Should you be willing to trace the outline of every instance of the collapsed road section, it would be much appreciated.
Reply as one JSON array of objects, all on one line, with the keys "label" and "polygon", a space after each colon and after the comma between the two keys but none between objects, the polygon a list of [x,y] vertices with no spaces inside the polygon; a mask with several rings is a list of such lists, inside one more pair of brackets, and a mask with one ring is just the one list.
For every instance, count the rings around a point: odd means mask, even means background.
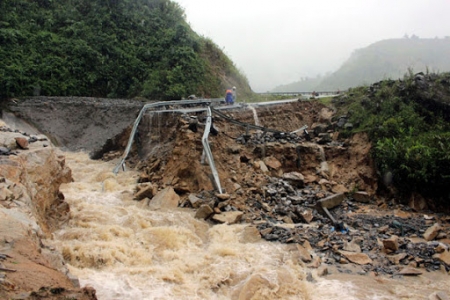
[{"label": "collapsed road section", "polygon": [[[342,117],[334,118],[332,110],[317,103],[307,102],[293,102],[288,104],[268,107],[258,107],[256,113],[261,126],[257,126],[253,110],[242,107],[224,110],[212,107],[213,124],[217,134],[209,135],[209,144],[221,186],[221,191],[212,182],[210,166],[200,164],[204,146],[201,141],[206,132],[191,125],[203,126],[211,118],[204,112],[184,114],[151,113],[144,117],[139,127],[139,136],[127,161],[132,166],[136,166],[141,173],[135,196],[136,200],[149,203],[160,193],[172,188],[179,197],[179,206],[196,209],[195,217],[217,223],[251,223],[248,233],[251,237],[292,244],[305,255],[298,259],[312,268],[325,264],[336,267],[339,272],[398,274],[411,272],[406,267],[446,270],[444,239],[448,233],[448,226],[441,226],[447,220],[439,215],[430,216],[416,215],[407,206],[399,205],[393,200],[376,197],[377,182],[375,170],[370,155],[370,143],[365,135],[358,134],[346,139],[338,136]],[[305,125],[309,128],[309,141],[301,129],[286,132],[286,128],[300,128]],[[434,223],[439,223],[437,235],[432,238],[427,233]],[[139,149],[146,149],[142,156],[138,155]]]},{"label": "collapsed road section", "polygon": [[[214,163],[214,159],[209,146],[208,137],[212,124],[212,113],[220,117],[224,120],[245,128],[246,132],[245,136],[249,138],[249,129],[259,130],[262,134],[263,137],[268,132],[274,133],[280,135],[285,134],[278,130],[268,128],[258,125],[242,122],[234,119],[221,112],[219,108],[210,108],[210,105],[219,103],[221,99],[207,100],[202,99],[198,100],[193,100],[173,101],[152,103],[144,105],[134,123],[130,135],[127,145],[120,161],[114,169],[113,171],[116,175],[122,168],[125,172],[125,161],[128,156],[138,131],[138,127],[145,113],[179,113],[183,114],[206,111],[207,112],[205,129],[202,139],[203,148],[202,159],[202,164],[206,163],[204,159],[207,156],[211,171],[214,180],[215,186],[219,193],[222,193],[222,190],[219,177]],[[225,109],[234,108],[234,107],[225,106],[220,109]],[[306,124],[300,129],[307,129]],[[208,105],[205,109],[204,105]]]},{"label": "collapsed road section", "polygon": [[[335,265],[343,272],[400,274],[407,267],[431,270],[448,270],[448,219],[438,214],[417,214],[407,206],[397,204],[395,199],[377,198],[377,177],[370,154],[371,144],[363,133],[344,139],[338,130],[345,124],[345,116],[334,116],[334,111],[316,102],[298,101],[285,104],[247,109],[242,106],[224,107],[210,103],[197,104],[191,103],[179,108],[166,104],[143,115],[134,135],[130,136],[131,126],[143,104],[135,105],[125,130],[117,130],[118,141],[113,148],[106,148],[98,155],[104,159],[121,158],[131,136],[135,139],[127,159],[127,164],[141,172],[135,196],[136,200],[150,203],[159,192],[171,189],[179,196],[178,205],[196,209],[196,217],[216,223],[229,223],[244,222],[252,225],[248,233],[257,238],[294,244],[297,249],[311,249],[300,260],[312,267],[320,265]],[[58,117],[68,103],[53,105],[53,101],[41,101],[34,113],[42,113],[37,117],[51,128],[56,128],[60,121],[48,117],[56,108]],[[77,140],[76,133],[68,129],[57,128],[72,142]],[[81,122],[77,128],[88,128],[93,120],[70,118],[71,122]],[[202,161],[205,145],[202,141],[207,141],[212,159]],[[330,207],[323,201],[338,197],[339,203]],[[208,124],[211,119],[211,130],[194,130],[194,122],[199,129]],[[213,159],[219,184],[215,183],[211,165]],[[296,129],[308,125],[309,141],[303,130]],[[103,135],[114,137],[111,133],[99,130]],[[99,144],[104,143],[104,138],[97,135]],[[97,104],[102,110],[108,106]],[[27,106],[19,103],[15,107]],[[209,117],[208,106],[212,110]]]}]

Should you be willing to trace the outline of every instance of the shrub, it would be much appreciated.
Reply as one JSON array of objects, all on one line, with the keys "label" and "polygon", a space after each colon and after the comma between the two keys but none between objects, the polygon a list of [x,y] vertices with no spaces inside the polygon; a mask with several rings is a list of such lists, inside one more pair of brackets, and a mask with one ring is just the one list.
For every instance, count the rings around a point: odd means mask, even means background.
[{"label": "shrub", "polygon": [[424,77],[425,82],[417,84],[415,75],[411,74],[401,81],[395,81],[389,80],[375,84],[369,87],[355,89],[351,91],[350,101],[346,104],[350,115],[350,120],[354,125],[353,133],[364,131],[368,133],[374,145],[372,152],[381,176],[389,171],[393,176],[393,184],[403,193],[417,192],[436,199],[450,199],[448,186],[450,186],[450,127],[448,122],[449,114],[445,105],[441,105],[450,95],[450,87],[447,83],[448,74],[437,75],[429,74]]}]

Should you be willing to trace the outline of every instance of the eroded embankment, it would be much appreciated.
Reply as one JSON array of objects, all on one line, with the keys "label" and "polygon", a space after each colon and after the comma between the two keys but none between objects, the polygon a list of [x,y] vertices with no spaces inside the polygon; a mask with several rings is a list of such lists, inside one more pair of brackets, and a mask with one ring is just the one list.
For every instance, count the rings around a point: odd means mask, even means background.
[{"label": "eroded embankment", "polygon": [[[311,262],[310,267],[317,267],[323,263],[341,266],[350,262],[358,266],[349,272],[397,274],[407,265],[432,270],[441,269],[448,272],[448,218],[441,214],[426,216],[413,212],[410,207],[377,196],[377,177],[370,154],[371,144],[363,133],[347,139],[340,139],[338,129],[345,125],[345,117],[333,117],[332,110],[316,102],[296,102],[283,105],[257,109],[258,121],[264,126],[287,132],[309,125],[309,137],[304,132],[281,134],[272,134],[247,130],[218,117],[214,117],[214,126],[219,133],[210,137],[212,151],[221,182],[227,193],[218,195],[214,191],[209,164],[201,164],[203,126],[199,125],[193,130],[191,117],[172,114],[147,114],[139,130],[139,141],[135,145],[135,155],[127,162],[135,165],[142,171],[136,197],[137,201],[143,199],[155,208],[159,192],[173,189],[179,197],[181,206],[194,207],[197,211],[197,217],[217,223],[248,223],[253,225],[266,240],[295,243],[321,254],[306,254],[304,261]],[[256,122],[252,111],[241,108],[227,112],[232,118],[249,123]],[[331,220],[322,209],[324,201],[335,220]],[[423,234],[429,230],[436,232],[432,236]],[[202,124],[203,115],[196,115]]]},{"label": "eroded embankment", "polygon": [[[288,271],[301,270],[296,280],[316,280],[307,273],[312,269],[319,275],[348,273],[366,275],[369,281],[380,274],[391,274],[398,279],[406,273],[418,274],[426,270],[440,270],[448,273],[448,253],[449,219],[442,215],[414,213],[407,207],[376,197],[376,177],[369,154],[370,146],[365,135],[357,135],[349,139],[340,139],[336,128],[344,125],[341,118],[333,118],[333,111],[317,103],[299,102],[280,106],[257,109],[258,120],[262,125],[285,131],[294,130],[306,124],[309,128],[309,142],[303,133],[275,135],[246,130],[217,117],[213,121],[219,135],[211,135],[210,140],[220,179],[227,192],[219,196],[214,191],[209,166],[201,163],[203,126],[199,123],[196,131],[192,128],[189,115],[150,113],[140,125],[133,153],[127,164],[136,166],[141,172],[135,198],[143,202],[130,201],[130,191],[121,191],[122,186],[132,187],[128,173],[121,174],[126,183],[119,182],[110,172],[89,161],[79,175],[79,183],[66,186],[67,196],[72,188],[71,199],[77,210],[71,223],[59,232],[58,245],[64,253],[64,258],[79,269],[79,274],[87,273],[88,282],[114,282],[124,274],[129,275],[129,270],[123,264],[130,262],[129,253],[144,247],[138,254],[162,265],[139,266],[140,260],[134,261],[136,278],[130,281],[126,279],[119,286],[125,293],[148,275],[154,281],[149,290],[172,291],[178,296],[184,285],[198,287],[190,282],[193,273],[198,274],[206,295],[250,294],[265,292],[266,287],[274,293],[288,291],[290,295],[297,293],[284,280],[282,289],[270,284],[286,278],[283,271],[278,272],[278,277],[251,275],[253,265],[243,271],[246,276],[237,275],[231,267],[237,256],[246,266],[252,255],[243,254],[240,236],[245,236],[251,244],[262,239],[290,244],[280,246],[282,259],[274,259],[285,267],[288,260]],[[196,248],[192,253],[194,266],[186,266],[186,253],[173,250],[185,250],[186,236],[192,236],[179,228],[186,228],[187,220],[206,228],[203,219],[211,224],[226,223],[242,223],[237,227],[222,225],[213,227],[208,234],[218,233],[217,248],[210,249],[211,244],[194,225],[195,235],[199,234],[201,248],[206,248],[204,260]],[[338,221],[333,223],[321,213],[317,203],[338,194],[339,201],[330,211]],[[227,113],[232,117],[248,123],[255,122],[253,111],[241,108]],[[195,208],[195,217],[174,213],[178,206]],[[205,281],[201,270],[208,270],[206,266],[211,266],[218,276]],[[211,253],[226,258],[226,262],[218,268]],[[421,296],[428,295],[437,289],[438,285],[421,290]],[[122,155],[121,151],[105,152],[104,159]],[[230,244],[228,236],[221,231],[229,232],[236,249],[222,246]],[[110,189],[113,194],[114,203],[103,197]],[[116,141],[126,142],[126,137],[118,134]],[[168,218],[162,217],[161,210],[168,210]],[[132,209],[126,210],[121,201],[125,201]],[[173,262],[171,269],[166,267],[165,261]],[[91,174],[92,169],[99,169],[100,174]],[[117,276],[109,267],[118,268]],[[111,214],[105,206],[114,206]],[[148,290],[148,279],[142,283]],[[81,163],[76,155],[73,163]],[[196,264],[197,259],[203,260],[203,264]],[[117,290],[106,288],[105,293]],[[96,253],[90,249],[95,244]],[[200,123],[203,115],[198,113]],[[193,295],[200,290],[194,288]],[[156,279],[155,273],[162,275]]]},{"label": "eroded embankment", "polygon": [[[306,140],[303,131],[297,133],[282,135],[264,134],[253,130],[249,132],[248,141],[245,141],[246,129],[230,123],[218,117],[214,117],[214,127],[219,131],[218,135],[210,135],[210,142],[215,161],[222,183],[227,191],[236,191],[235,184],[247,187],[259,187],[258,182],[264,183],[263,177],[269,175],[281,177],[285,172],[301,172],[309,182],[318,182],[322,179],[329,181],[328,185],[337,191],[363,190],[374,196],[377,188],[377,180],[370,153],[370,144],[363,134],[344,140],[339,139],[339,132],[335,131],[337,122],[332,121],[333,111],[318,103],[310,102],[297,102],[284,105],[258,108],[258,118],[263,126],[286,132],[293,131],[307,124],[311,140]],[[203,147],[201,143],[204,128],[199,124],[197,133],[189,129],[189,117],[175,114],[161,114],[153,113],[144,117],[139,128],[139,136],[134,145],[134,155],[130,158],[129,163],[138,165],[144,172],[143,176],[151,180],[153,184],[163,187],[167,185],[186,186],[187,191],[194,192],[212,189],[209,166],[200,163]],[[254,123],[254,117],[251,110],[244,108],[230,111],[229,116],[243,122]],[[268,170],[261,166],[263,162]],[[202,120],[202,115],[197,116]]]},{"label": "eroded embankment", "polygon": [[13,113],[17,117],[27,121],[44,134],[50,138],[55,145],[74,151],[81,150],[91,152],[93,156],[104,147],[109,145],[108,141],[128,128],[134,121],[144,103],[137,101],[121,99],[108,99],[73,97],[33,97],[24,99],[18,99],[8,102],[7,109]]},{"label": "eroded embankment", "polygon": [[18,131],[12,131],[0,120],[0,276],[0,299],[26,299],[34,297],[41,299],[55,299],[59,297],[74,297],[78,299],[95,299],[95,291],[91,289],[79,289],[78,280],[70,275],[60,253],[53,248],[45,245],[43,239],[50,237],[51,233],[69,218],[69,207],[59,190],[60,184],[72,181],[71,171],[65,164],[65,157],[51,145],[50,141],[43,135],[31,136]]},{"label": "eroded embankment", "polygon": [[[450,292],[445,282],[449,277],[437,272],[423,274],[420,278],[404,278],[399,275],[392,279],[372,273],[366,277],[340,273],[325,258],[321,263],[319,255],[314,255],[314,264],[302,262],[306,257],[301,243],[272,243],[262,240],[255,224],[244,222],[240,224],[219,224],[199,219],[197,213],[190,208],[178,208],[179,196],[168,187],[153,197],[149,205],[144,201],[133,201],[133,191],[139,174],[134,171],[121,172],[116,176],[111,172],[116,161],[106,162],[89,160],[85,153],[67,153],[67,162],[73,171],[74,182],[63,185],[62,190],[71,206],[71,220],[55,234],[53,245],[62,251],[71,271],[80,278],[80,283],[94,286],[100,299],[322,299],[422,299],[437,291]],[[156,207],[161,195],[165,195],[165,207]],[[305,234],[308,229],[297,229]]]}]

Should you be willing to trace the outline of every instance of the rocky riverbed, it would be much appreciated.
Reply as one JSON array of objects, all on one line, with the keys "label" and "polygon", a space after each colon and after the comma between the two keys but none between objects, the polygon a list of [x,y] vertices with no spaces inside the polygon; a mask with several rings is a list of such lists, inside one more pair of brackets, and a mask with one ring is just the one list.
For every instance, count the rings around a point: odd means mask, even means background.
[{"label": "rocky riverbed", "polygon": [[[417,195],[409,199],[379,194],[378,179],[370,154],[371,145],[364,133],[345,138],[339,133],[340,128],[351,126],[345,116],[335,116],[333,110],[318,103],[298,101],[293,103],[250,110],[244,107],[226,112],[231,118],[251,124],[256,123],[255,111],[262,126],[279,130],[275,134],[246,129],[214,116],[214,127],[218,132],[209,138],[213,155],[223,190],[219,194],[212,181],[209,163],[201,163],[204,113],[195,113],[191,115],[167,114],[147,114],[139,127],[139,135],[125,164],[141,173],[133,197],[143,209],[157,210],[178,209],[194,210],[195,219],[207,221],[212,226],[220,224],[245,224],[240,240],[251,243],[263,240],[286,245],[290,257],[307,271],[306,279],[313,282],[320,276],[332,276],[336,274],[398,278],[434,272],[449,275],[450,219],[447,214],[439,213],[434,205]],[[59,185],[72,180],[63,155],[46,137],[13,130],[2,124],[0,151],[0,177],[1,233],[4,237],[0,250],[1,297],[62,299],[67,296],[73,296],[77,299],[95,299],[95,291],[91,288],[79,288],[77,279],[69,274],[62,256],[54,247],[46,244],[45,239],[70,219],[70,208],[59,189]],[[102,160],[114,160],[121,156],[129,134],[129,128],[120,129],[110,140],[108,148],[95,145]],[[193,115],[199,119],[198,130],[193,131],[189,121]],[[307,131],[295,131],[304,125],[308,126]],[[47,276],[36,276],[37,272],[48,272]],[[80,119],[80,129],[86,119]],[[58,124],[48,124],[50,129]]]},{"label": "rocky riverbed", "polygon": [[[449,249],[450,219],[447,214],[431,212],[425,199],[418,197],[411,199],[390,198],[377,195],[377,178],[370,156],[370,144],[364,135],[356,135],[350,138],[339,138],[339,129],[350,125],[344,116],[337,116],[328,108],[318,104],[299,102],[270,110],[262,108],[258,112],[258,121],[286,133],[273,134],[254,131],[249,132],[229,124],[219,118],[215,118],[214,123],[219,131],[218,136],[211,137],[214,158],[226,192],[221,194],[215,193],[207,176],[208,166],[196,162],[201,155],[200,132],[192,132],[189,128],[187,118],[174,119],[171,129],[164,129],[164,152],[151,153],[145,161],[140,161],[137,166],[142,172],[136,195],[137,200],[145,199],[150,205],[161,190],[173,189],[181,206],[195,209],[197,218],[209,220],[213,223],[249,223],[254,229],[254,237],[294,245],[300,254],[298,259],[310,268],[329,267],[345,273],[386,275],[390,276],[419,275],[424,272],[435,271],[446,273],[450,272]],[[229,114],[241,121],[253,123],[253,116],[248,112],[235,112]],[[290,133],[286,128],[295,129],[308,124],[307,132]],[[148,123],[156,122],[149,115]],[[295,118],[300,111],[302,117]],[[150,130],[149,135],[157,134]]]}]

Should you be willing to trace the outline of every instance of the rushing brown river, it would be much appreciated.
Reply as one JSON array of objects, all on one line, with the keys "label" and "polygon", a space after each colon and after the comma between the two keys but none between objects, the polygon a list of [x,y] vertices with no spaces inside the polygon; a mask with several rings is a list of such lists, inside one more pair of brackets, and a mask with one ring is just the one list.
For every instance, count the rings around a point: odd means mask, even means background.
[{"label": "rushing brown river", "polygon": [[[426,273],[418,277],[395,278],[341,274],[330,268],[332,274],[321,278],[315,277],[315,270],[309,270],[294,259],[288,245],[263,241],[252,243],[244,243],[241,238],[246,225],[215,225],[193,218],[194,210],[182,209],[171,211],[154,211],[131,199],[138,174],[132,171],[120,172],[117,176],[112,173],[114,162],[91,161],[85,153],[66,153],[66,159],[76,181],[60,188],[71,208],[71,220],[60,230],[55,233],[53,243],[63,254],[71,272],[79,277],[81,285],[90,285],[96,289],[98,298],[103,300],[124,299],[361,299],[427,299],[432,292],[443,291],[450,295],[450,278],[442,272]],[[313,281],[307,281],[308,272],[312,273]]]}]

